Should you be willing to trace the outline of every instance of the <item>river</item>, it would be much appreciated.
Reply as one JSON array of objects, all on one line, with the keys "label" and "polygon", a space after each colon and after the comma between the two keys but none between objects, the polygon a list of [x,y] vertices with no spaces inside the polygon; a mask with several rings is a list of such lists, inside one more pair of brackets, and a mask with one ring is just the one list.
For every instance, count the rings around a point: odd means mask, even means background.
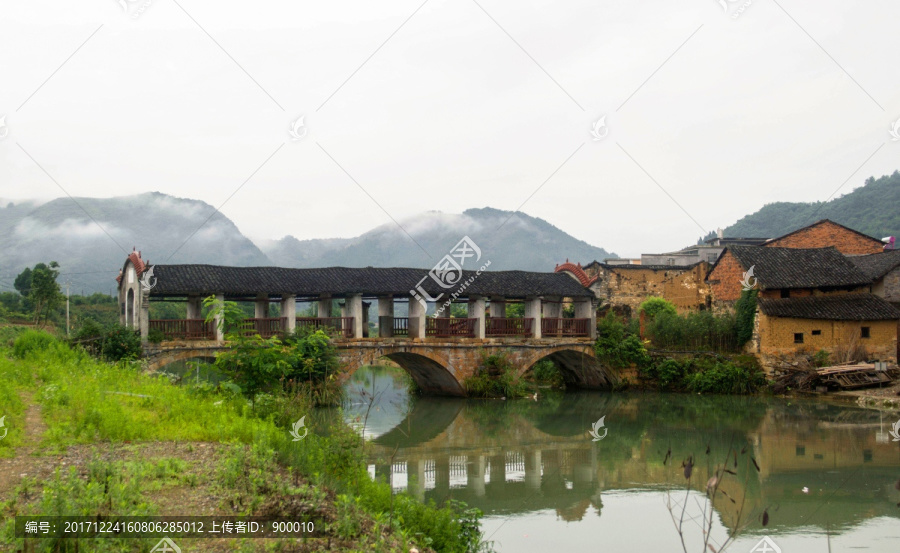
[{"label": "river", "polygon": [[[539,395],[537,400],[472,400],[408,396],[400,370],[371,366],[359,370],[347,385],[346,418],[375,444],[368,463],[371,476],[390,480],[395,491],[406,491],[424,501],[458,499],[483,511],[482,530],[498,552],[599,551],[682,552],[682,535],[688,552],[705,552],[703,528],[710,527],[709,544],[717,552],[733,529],[740,530],[726,550],[736,552],[822,553],[848,550],[893,553],[900,551],[900,445],[889,433],[899,415],[812,400],[639,393],[581,392]],[[602,416],[602,425],[594,438],[589,432]],[[691,459],[691,480],[685,478],[685,465]],[[709,479],[719,472],[718,486]],[[709,510],[708,483],[713,505]]]}]

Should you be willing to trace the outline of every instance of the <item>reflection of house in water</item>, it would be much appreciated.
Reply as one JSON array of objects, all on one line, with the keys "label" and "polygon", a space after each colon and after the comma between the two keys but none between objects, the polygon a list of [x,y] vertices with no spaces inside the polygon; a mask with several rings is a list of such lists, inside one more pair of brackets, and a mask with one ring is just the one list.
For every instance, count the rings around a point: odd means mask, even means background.
[{"label": "reflection of house in water", "polygon": [[[370,460],[373,475],[391,481],[395,491],[405,490],[422,501],[460,499],[492,516],[553,509],[559,518],[569,521],[581,520],[593,509],[600,514],[602,492],[617,490],[658,491],[665,485],[685,486],[680,461],[693,454],[697,460],[694,485],[706,482],[714,463],[706,463],[704,452],[710,446],[710,459],[724,459],[730,446],[747,444],[747,453],[741,457],[736,477],[727,479],[722,488],[736,503],[721,498],[714,505],[725,525],[734,528],[738,523],[741,499],[747,497],[742,521],[753,523],[764,508],[769,508],[773,527],[784,528],[804,525],[846,527],[876,516],[900,517],[900,493],[891,487],[900,475],[900,444],[879,438],[878,413],[854,408],[748,400],[754,407],[731,419],[702,420],[691,411],[680,421],[662,409],[674,399],[631,398],[602,404],[610,430],[609,438],[593,443],[586,432],[596,414],[588,409],[599,396],[568,396],[556,406],[510,402],[486,414],[468,403],[452,402],[445,405],[454,412],[453,418],[442,417],[430,405],[427,419],[417,419],[415,412],[401,425],[426,439],[410,441],[408,432],[388,433],[376,439],[376,452]],[[696,405],[713,399],[689,397],[676,400]],[[664,452],[672,447],[672,461],[663,465]],[[757,474],[748,456],[754,455],[761,468]],[[432,427],[436,420],[445,426],[440,430]],[[809,495],[802,492],[803,486],[811,488]]]}]

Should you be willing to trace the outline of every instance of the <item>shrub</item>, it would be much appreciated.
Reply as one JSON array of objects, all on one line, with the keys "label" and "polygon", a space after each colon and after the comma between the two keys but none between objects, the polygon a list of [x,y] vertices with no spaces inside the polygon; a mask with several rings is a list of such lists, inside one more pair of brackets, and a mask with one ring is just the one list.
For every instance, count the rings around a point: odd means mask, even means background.
[{"label": "shrub", "polygon": [[766,384],[765,377],[758,367],[740,365],[730,362],[718,362],[704,363],[697,361],[698,370],[686,377],[686,387],[688,391],[703,393],[736,394],[749,394],[755,392]]},{"label": "shrub", "polygon": [[677,315],[676,309],[673,303],[661,297],[650,297],[641,303],[639,307],[639,313],[642,312],[650,319],[654,319],[661,314]]},{"label": "shrub", "polygon": [[551,360],[545,358],[538,362],[532,367],[531,372],[533,380],[536,384],[542,384],[554,388],[565,389],[565,383],[563,375],[559,367]]},{"label": "shrub", "polygon": [[104,334],[104,327],[91,318],[85,318],[83,321],[81,326],[78,331],[74,336],[74,340],[85,340],[85,339],[102,337]]},{"label": "shrub", "polygon": [[830,354],[824,350],[820,350],[814,354],[813,359],[813,364],[817,367],[823,367],[829,364]]},{"label": "shrub", "polygon": [[517,368],[506,353],[489,355],[483,352],[480,364],[475,370],[473,375],[463,382],[468,395],[476,397],[524,397],[529,391],[527,383],[519,376]]},{"label": "shrub", "polygon": [[104,335],[101,350],[103,357],[110,361],[131,360],[138,359],[141,355],[142,351],[141,344],[141,339],[138,333],[132,329],[122,326],[117,325],[110,328]]},{"label": "shrub", "polygon": [[19,359],[24,359],[35,353],[41,352],[58,342],[55,337],[45,332],[34,330],[27,330],[20,335],[15,341],[13,347],[13,356]]},{"label": "shrub", "polygon": [[598,337],[594,345],[595,353],[600,360],[614,367],[626,367],[633,364],[639,367],[646,366],[650,361],[650,357],[639,337],[633,334],[626,334],[625,327],[621,321],[610,312],[598,322]]},{"label": "shrub", "polygon": [[740,297],[735,304],[736,328],[736,338],[738,347],[741,347],[752,338],[757,307],[757,299],[758,291],[755,289],[743,291]]},{"label": "shrub", "polygon": [[736,321],[735,316],[730,314],[714,315],[708,311],[701,311],[680,315],[664,312],[657,316],[647,327],[647,333],[655,347],[665,349],[702,350],[728,352],[733,352],[739,350],[737,339]]},{"label": "shrub", "polygon": [[217,355],[215,365],[238,385],[247,396],[252,398],[258,393],[280,387],[282,391],[305,382],[309,386],[329,386],[327,395],[319,388],[321,398],[332,397],[336,380],[332,377],[339,367],[336,349],[327,334],[320,331],[302,331],[281,339],[274,336],[265,340],[258,335],[250,336],[229,335],[233,346],[228,350]]}]

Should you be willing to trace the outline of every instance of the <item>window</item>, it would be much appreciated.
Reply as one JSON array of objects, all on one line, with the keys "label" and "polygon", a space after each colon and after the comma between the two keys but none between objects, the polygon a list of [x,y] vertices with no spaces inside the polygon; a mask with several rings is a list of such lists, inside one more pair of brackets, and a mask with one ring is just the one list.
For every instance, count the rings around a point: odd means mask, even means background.
[{"label": "window", "polygon": [[709,263],[715,263],[718,257],[718,254],[708,254],[707,258]]},{"label": "window", "polygon": [[674,265],[674,258],[667,258],[667,265]]},{"label": "window", "polygon": [[800,344],[804,343],[804,337],[803,333],[794,333],[794,343],[796,344]]},{"label": "window", "polygon": [[870,338],[870,327],[861,327],[861,338]]},{"label": "window", "polygon": [[783,298],[789,298],[790,296],[790,290],[788,289],[782,289],[780,292],[780,297]]},{"label": "window", "polygon": [[873,451],[871,450],[864,450],[863,453],[863,462],[872,462],[873,460]]},{"label": "window", "polygon": [[815,336],[821,335],[821,330],[817,330],[813,330],[812,329],[811,334]]},{"label": "window", "polygon": [[805,446],[797,445],[796,448],[796,456],[805,456]]}]

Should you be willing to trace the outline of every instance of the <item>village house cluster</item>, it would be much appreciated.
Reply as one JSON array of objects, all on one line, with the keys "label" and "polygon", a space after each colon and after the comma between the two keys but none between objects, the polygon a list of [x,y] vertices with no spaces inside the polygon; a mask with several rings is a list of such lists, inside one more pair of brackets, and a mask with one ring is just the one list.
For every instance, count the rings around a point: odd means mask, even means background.
[{"label": "village house cluster", "polygon": [[601,314],[609,310],[623,317],[636,316],[639,305],[649,297],[662,297],[674,304],[680,312],[703,310],[720,312],[731,309],[748,285],[758,291],[754,333],[745,350],[758,356],[763,367],[771,372],[781,365],[823,350],[837,358],[865,357],[872,360],[896,363],[898,356],[898,327],[900,316],[900,250],[887,249],[884,241],[825,219],[777,238],[726,238],[721,235],[702,244],[667,254],[641,256],[641,260],[607,260],[582,266],[568,262],[557,266],[555,271],[568,273],[595,294]]}]

